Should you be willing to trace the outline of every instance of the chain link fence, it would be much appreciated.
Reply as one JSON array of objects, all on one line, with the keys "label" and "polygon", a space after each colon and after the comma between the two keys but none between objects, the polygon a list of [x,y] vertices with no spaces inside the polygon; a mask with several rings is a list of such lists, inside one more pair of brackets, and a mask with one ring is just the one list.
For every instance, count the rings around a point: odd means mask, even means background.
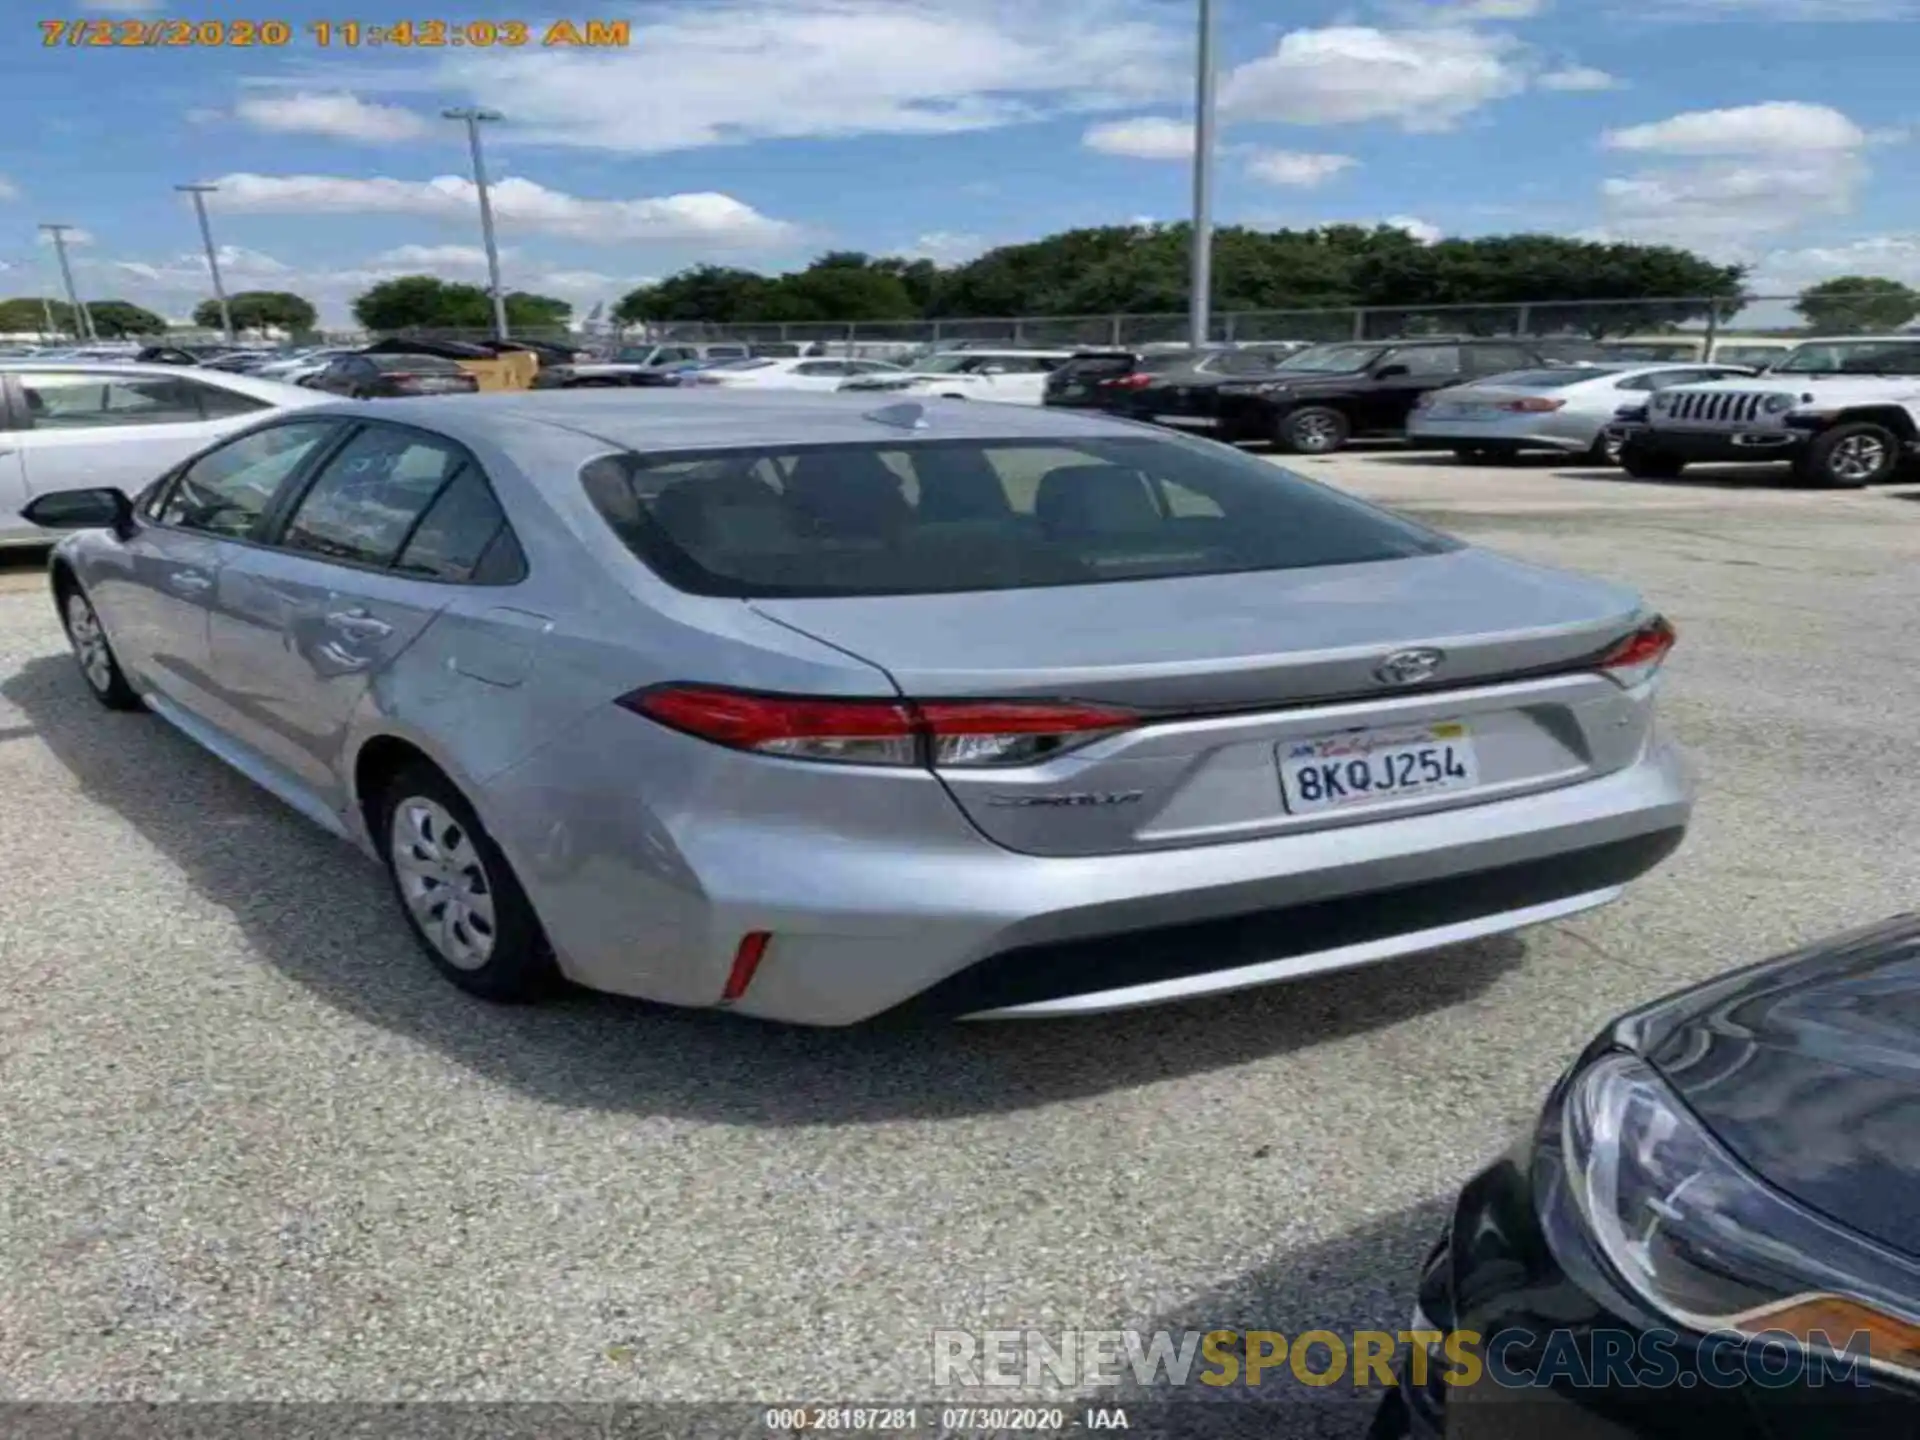
[{"label": "chain link fence", "polygon": [[[1495,305],[1382,306],[1218,312],[1212,319],[1210,340],[1215,343],[1367,341],[1449,336],[1563,338],[1665,345],[1677,355],[1740,339],[1795,340],[1814,334],[1869,334],[1903,330],[1916,320],[1898,303],[1860,300],[1805,317],[1795,309],[1796,295],[1771,295],[1719,301],[1694,297],[1577,301],[1551,300]],[[516,339],[605,346],[648,341],[723,341],[791,345],[833,353],[856,349],[873,352],[991,344],[1054,348],[1183,345],[1190,334],[1185,313],[957,318],[895,321],[755,323],[657,322],[582,333],[558,328],[515,331]],[[415,330],[406,337],[482,341],[491,333],[483,330]],[[327,337],[343,344],[369,336],[340,332]]]}]

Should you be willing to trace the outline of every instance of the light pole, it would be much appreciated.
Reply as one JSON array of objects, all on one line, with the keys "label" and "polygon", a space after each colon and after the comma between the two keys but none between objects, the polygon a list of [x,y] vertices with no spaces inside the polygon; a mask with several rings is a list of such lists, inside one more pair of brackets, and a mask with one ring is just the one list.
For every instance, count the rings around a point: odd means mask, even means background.
[{"label": "light pole", "polygon": [[443,118],[463,121],[466,125],[474,178],[478,199],[484,247],[488,266],[496,339],[505,340],[509,335],[504,295],[501,284],[498,254],[479,129],[481,123],[497,121],[502,118],[499,112],[476,107],[462,107],[443,110]]},{"label": "light pole", "polygon": [[1198,19],[1193,177],[1193,210],[1191,232],[1190,315],[1190,343],[1197,348],[1207,343],[1210,336],[1213,238],[1212,201],[1216,96],[1215,84],[1213,0],[1198,0]]},{"label": "light pole", "polygon": [[76,339],[87,340],[98,339],[93,330],[91,317],[80,301],[67,255],[64,236],[67,231],[78,228],[67,224],[43,223],[38,228],[51,236],[70,308],[71,323]]},{"label": "light pole", "polygon": [[213,241],[205,203],[205,195],[217,191],[217,186],[206,184],[182,184],[174,187],[177,191],[191,194],[197,216],[212,282],[222,322],[224,337],[228,344],[234,344],[235,333],[231,310],[222,282],[218,266],[216,248]]}]

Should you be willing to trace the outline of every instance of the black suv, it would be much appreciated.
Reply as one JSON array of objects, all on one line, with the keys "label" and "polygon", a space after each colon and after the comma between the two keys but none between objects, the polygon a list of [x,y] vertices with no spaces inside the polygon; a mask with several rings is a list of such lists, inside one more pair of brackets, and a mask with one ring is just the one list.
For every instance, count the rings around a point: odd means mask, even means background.
[{"label": "black suv", "polygon": [[1226,381],[1270,376],[1279,362],[1302,347],[1295,345],[1258,343],[1236,348],[1081,351],[1054,369],[1046,384],[1042,400],[1046,406],[1097,409],[1128,418],[1211,431],[1216,423],[1215,390]]},{"label": "black suv", "polygon": [[1592,359],[1583,346],[1562,341],[1523,339],[1425,339],[1398,341],[1348,342],[1319,345],[1281,360],[1264,376],[1225,380],[1213,388],[1218,437],[1227,440],[1269,439],[1285,450],[1311,454],[1331,453],[1356,436],[1400,436],[1420,396],[1430,391],[1497,374]]}]

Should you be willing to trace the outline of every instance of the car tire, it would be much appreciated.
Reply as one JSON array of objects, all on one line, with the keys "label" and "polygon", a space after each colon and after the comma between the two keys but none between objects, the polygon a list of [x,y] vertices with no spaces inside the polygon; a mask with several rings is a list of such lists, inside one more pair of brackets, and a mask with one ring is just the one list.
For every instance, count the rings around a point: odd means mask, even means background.
[{"label": "car tire", "polygon": [[1849,489],[1887,482],[1899,467],[1903,448],[1898,437],[1886,427],[1868,422],[1850,422],[1836,425],[1816,436],[1794,460],[1794,476],[1800,483],[1820,488]]},{"label": "car tire", "polygon": [[528,898],[504,856],[459,790],[438,769],[423,763],[406,767],[385,787],[376,810],[374,835],[403,913],[417,941],[441,975],[463,991],[500,1004],[540,1000],[559,986],[560,974],[549,943]]},{"label": "car tire", "polygon": [[1624,443],[1620,437],[1610,436],[1604,429],[1596,438],[1585,454],[1584,459],[1589,463],[1600,466],[1617,467],[1621,464],[1621,456]]},{"label": "car tire", "polygon": [[1344,448],[1350,438],[1351,428],[1347,417],[1339,410],[1326,406],[1304,406],[1288,412],[1278,420],[1275,429],[1275,442],[1283,449],[1293,453],[1315,455],[1332,453]]},{"label": "car tire", "polygon": [[1673,454],[1630,441],[1621,447],[1619,464],[1629,476],[1638,479],[1670,480],[1678,478],[1684,470],[1686,462]]},{"label": "car tire", "polygon": [[94,698],[108,709],[119,711],[136,711],[144,708],[144,703],[125,677],[102,624],[89,599],[76,582],[69,580],[60,586],[60,615],[81,674]]}]

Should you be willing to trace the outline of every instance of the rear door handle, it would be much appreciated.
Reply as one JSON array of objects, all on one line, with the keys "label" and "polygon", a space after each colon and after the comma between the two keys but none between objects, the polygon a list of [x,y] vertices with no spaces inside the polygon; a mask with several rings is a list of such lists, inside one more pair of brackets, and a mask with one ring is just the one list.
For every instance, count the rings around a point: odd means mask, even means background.
[{"label": "rear door handle", "polygon": [[211,588],[213,581],[197,571],[175,571],[168,576],[167,582],[171,587],[184,592],[195,593],[203,592]]},{"label": "rear door handle", "polygon": [[364,610],[357,609],[330,613],[324,618],[329,626],[350,637],[379,639],[391,635],[393,627]]}]

